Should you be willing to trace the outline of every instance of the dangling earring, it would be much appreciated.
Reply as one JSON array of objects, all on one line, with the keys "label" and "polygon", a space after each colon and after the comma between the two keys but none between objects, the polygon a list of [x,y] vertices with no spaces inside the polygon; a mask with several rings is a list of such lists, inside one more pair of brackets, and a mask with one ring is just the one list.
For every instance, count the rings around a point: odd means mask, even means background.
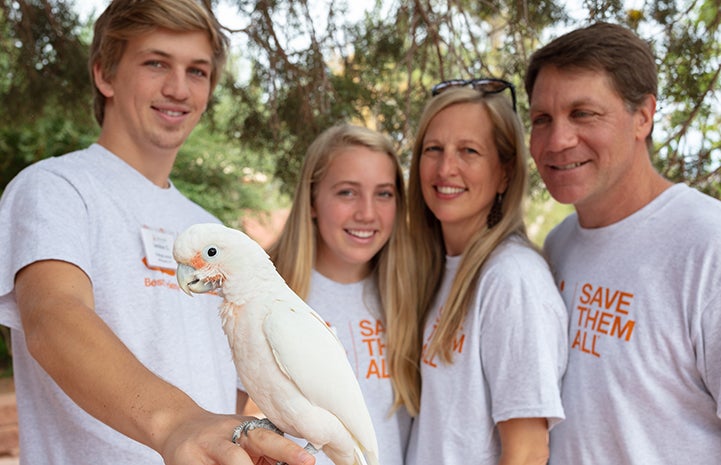
[{"label": "dangling earring", "polygon": [[498,224],[501,220],[503,215],[502,211],[503,193],[497,193],[493,204],[487,218],[487,225],[489,229],[493,227]]}]

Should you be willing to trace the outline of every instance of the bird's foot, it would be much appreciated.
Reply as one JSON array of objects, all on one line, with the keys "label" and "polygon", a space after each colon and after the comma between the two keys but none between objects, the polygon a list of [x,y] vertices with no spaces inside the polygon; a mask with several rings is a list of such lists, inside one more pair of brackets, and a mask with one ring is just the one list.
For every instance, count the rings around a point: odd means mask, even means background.
[{"label": "bird's foot", "polygon": [[[232,442],[237,444],[237,440],[243,435],[247,436],[248,432],[257,428],[261,428],[269,430],[278,434],[284,436],[283,432],[267,418],[260,419],[256,419],[245,421],[235,428],[233,433]],[[314,455],[318,451],[309,442],[304,448],[305,450]],[[287,465],[285,462],[276,462],[276,465]]]},{"label": "bird's foot", "polygon": [[318,453],[318,449],[315,448],[312,444],[308,442],[304,447],[304,451],[305,450],[312,455],[316,455]]},{"label": "bird's foot", "polygon": [[[237,444],[237,440],[243,435],[247,436],[248,432],[258,428],[263,428],[274,432],[282,436],[284,435],[283,431],[281,430],[265,417],[261,419],[256,419],[245,421],[235,428],[233,433],[232,442]],[[318,451],[309,441],[304,447],[305,450],[312,455],[316,455]],[[283,462],[277,462],[276,465],[288,465]]]},{"label": "bird's foot", "polygon": [[282,436],[285,434],[267,418],[257,419],[258,418],[246,421],[245,421],[235,428],[233,433],[232,442],[236,444],[241,435],[245,435],[247,437],[249,431],[259,428],[267,429],[276,433]]},{"label": "bird's foot", "polygon": [[[304,450],[314,456],[320,451],[314,447],[309,441],[304,447]],[[287,465],[286,463],[282,462],[276,462],[276,465]]]}]

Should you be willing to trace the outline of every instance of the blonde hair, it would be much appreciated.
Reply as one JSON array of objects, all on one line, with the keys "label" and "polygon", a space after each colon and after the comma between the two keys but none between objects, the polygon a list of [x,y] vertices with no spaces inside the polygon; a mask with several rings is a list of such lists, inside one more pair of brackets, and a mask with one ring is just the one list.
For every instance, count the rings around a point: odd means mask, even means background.
[{"label": "blonde hair", "polygon": [[211,11],[195,0],[113,0],[97,20],[95,24],[88,65],[94,90],[94,114],[98,124],[103,125],[106,97],[96,88],[93,70],[94,65],[98,64],[104,77],[109,80],[114,76],[125,49],[128,40],[132,37],[162,28],[177,32],[190,32],[201,31],[207,34],[213,54],[210,92],[215,88],[226,62],[229,41],[222,31],[221,26]]},{"label": "blonde hair", "polygon": [[[406,354],[412,353],[412,347],[419,345],[420,337],[415,327],[409,327],[405,322],[417,318],[416,293],[410,282],[412,265],[407,220],[406,196],[402,170],[391,141],[381,133],[359,126],[340,124],[327,129],[317,137],[307,150],[289,216],[278,239],[269,249],[269,254],[278,271],[292,289],[303,299],[307,298],[317,248],[318,232],[311,214],[317,184],[324,178],[333,159],[345,148],[359,146],[387,154],[393,161],[395,167],[396,211],[393,230],[388,241],[371,261],[371,272],[373,283],[378,291],[386,333],[386,358],[395,392],[394,410],[402,405],[418,405],[420,396],[418,364],[416,359],[407,359]],[[411,384],[398,384],[397,379],[413,379]]]},{"label": "blonde hair", "polygon": [[[523,129],[506,96],[499,94],[484,94],[469,88],[456,88],[447,90],[430,100],[422,113],[413,149],[409,183],[409,220],[416,263],[414,267],[415,279],[419,293],[420,316],[416,323],[421,331],[429,314],[443,277],[446,253],[440,222],[425,203],[420,186],[419,166],[424,137],[433,118],[446,107],[463,103],[479,104],[487,111],[490,118],[495,145],[502,165],[508,177],[507,189],[503,196],[501,221],[490,228],[485,226],[474,234],[464,249],[460,265],[451,287],[448,299],[444,304],[440,320],[427,349],[427,358],[437,354],[445,363],[452,363],[453,339],[463,322],[472,300],[481,268],[492,251],[508,236],[518,235],[533,247],[527,237],[523,220],[523,204],[527,187],[527,162],[528,158]],[[419,361],[423,347],[420,343],[408,357]]]}]

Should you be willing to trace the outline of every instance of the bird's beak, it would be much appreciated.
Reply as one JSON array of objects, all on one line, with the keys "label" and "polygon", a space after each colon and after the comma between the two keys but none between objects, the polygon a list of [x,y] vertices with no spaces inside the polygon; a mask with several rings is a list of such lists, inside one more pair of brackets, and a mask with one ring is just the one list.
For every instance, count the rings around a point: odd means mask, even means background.
[{"label": "bird's beak", "polygon": [[192,292],[199,293],[204,293],[215,289],[217,287],[211,282],[207,282],[199,278],[197,275],[196,269],[188,265],[183,264],[179,264],[177,271],[177,278],[179,286],[186,294],[192,296]]}]

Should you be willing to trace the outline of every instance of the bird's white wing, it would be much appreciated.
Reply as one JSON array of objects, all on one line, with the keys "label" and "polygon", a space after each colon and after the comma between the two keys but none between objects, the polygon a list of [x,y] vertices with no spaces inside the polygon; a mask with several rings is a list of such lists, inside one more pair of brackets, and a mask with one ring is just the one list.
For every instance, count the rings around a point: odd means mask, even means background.
[{"label": "bird's white wing", "polygon": [[309,401],[335,414],[357,440],[367,447],[375,443],[375,436],[360,388],[350,365],[344,348],[336,336],[319,315],[299,299],[278,299],[263,323],[263,329],[280,369],[290,378]]}]

